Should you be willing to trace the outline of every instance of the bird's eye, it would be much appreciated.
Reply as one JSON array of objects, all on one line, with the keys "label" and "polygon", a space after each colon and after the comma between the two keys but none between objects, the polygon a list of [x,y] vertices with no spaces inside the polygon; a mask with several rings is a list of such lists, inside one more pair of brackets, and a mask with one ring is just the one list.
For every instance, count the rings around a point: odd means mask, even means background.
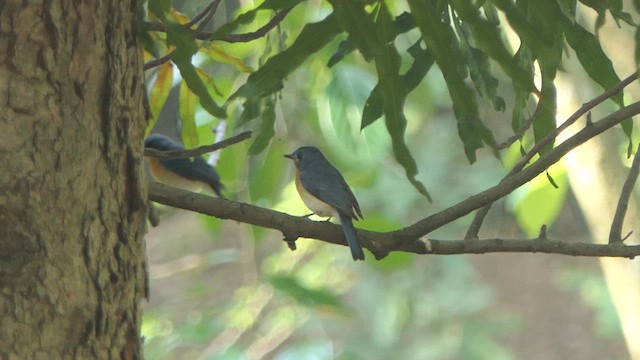
[{"label": "bird's eye", "polygon": [[302,157],[302,155],[300,154],[296,154],[295,156],[296,160],[300,160]]}]

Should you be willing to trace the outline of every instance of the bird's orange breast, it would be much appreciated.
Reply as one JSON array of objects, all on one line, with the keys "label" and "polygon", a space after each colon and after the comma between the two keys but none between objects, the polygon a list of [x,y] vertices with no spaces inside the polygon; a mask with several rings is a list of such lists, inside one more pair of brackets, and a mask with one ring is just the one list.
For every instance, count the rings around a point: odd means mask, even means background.
[{"label": "bird's orange breast", "polygon": [[169,170],[164,166],[163,166],[158,158],[147,157],[149,168],[153,176],[156,180],[165,184],[169,185],[194,192],[200,192],[206,185],[201,182],[188,179],[181,176]]},{"label": "bird's orange breast", "polygon": [[301,198],[307,207],[315,214],[324,217],[332,217],[337,215],[337,211],[333,207],[317,198],[306,190],[302,184],[299,175],[299,171],[296,171],[296,175],[295,180],[296,188]]}]

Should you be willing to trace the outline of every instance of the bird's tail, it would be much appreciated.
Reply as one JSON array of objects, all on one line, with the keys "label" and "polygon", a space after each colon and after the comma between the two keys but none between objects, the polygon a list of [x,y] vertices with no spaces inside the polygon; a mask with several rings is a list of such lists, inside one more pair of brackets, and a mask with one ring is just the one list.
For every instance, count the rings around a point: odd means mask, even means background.
[{"label": "bird's tail", "polygon": [[212,180],[208,183],[211,188],[220,198],[225,199],[224,195],[222,193],[222,189],[224,189],[224,187],[220,181],[218,180]]},{"label": "bird's tail", "polygon": [[340,220],[346,239],[351,251],[352,256],[354,260],[364,260],[365,256],[362,248],[358,240],[353,224],[352,219],[347,215],[339,213]]}]

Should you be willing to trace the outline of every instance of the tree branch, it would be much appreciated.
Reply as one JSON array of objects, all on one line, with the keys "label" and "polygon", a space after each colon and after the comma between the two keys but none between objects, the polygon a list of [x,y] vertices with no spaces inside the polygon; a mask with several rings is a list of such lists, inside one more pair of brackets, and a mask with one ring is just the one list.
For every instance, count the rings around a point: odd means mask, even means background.
[{"label": "tree branch", "polygon": [[[277,13],[269,22],[257,30],[253,32],[242,34],[228,34],[220,38],[213,38],[214,33],[204,32],[199,28],[195,30],[191,29],[193,38],[199,40],[218,40],[231,43],[242,42],[249,42],[260,38],[264,36],[272,29],[280,23],[293,8],[291,7]],[[143,68],[145,71],[161,65],[169,61],[171,57],[170,53],[159,58],[151,60],[144,64]],[[149,22],[146,24],[148,31],[167,32],[167,28],[166,24]],[[194,21],[192,20],[189,24],[190,24]]]},{"label": "tree branch", "polygon": [[640,171],[640,144],[639,144],[626,180],[622,188],[618,204],[614,216],[609,236],[609,243],[623,242],[622,233],[622,228],[627,210],[630,197],[632,193]]},{"label": "tree branch", "polygon": [[189,23],[185,24],[185,27],[189,28],[194,25],[200,22],[197,28],[197,31],[200,32],[209,22],[213,16],[216,12],[218,7],[221,0],[213,0],[203,11],[195,16]]},{"label": "tree branch", "polygon": [[510,137],[502,143],[497,145],[496,148],[500,150],[508,148],[515,142],[524,138],[526,132],[528,131],[532,124],[534,119],[538,116],[542,109],[541,102],[538,102],[533,114],[525,121],[523,123],[517,133]]},{"label": "tree branch", "polygon": [[[264,25],[258,29],[256,31],[242,34],[228,34],[218,38],[212,38],[215,33],[195,30],[191,29],[194,39],[199,40],[217,40],[231,43],[242,42],[249,42],[260,38],[266,35],[271,30],[276,27],[279,23],[283,21],[286,16],[294,7],[290,7],[279,12]],[[166,24],[153,22],[146,23],[148,31],[167,32],[167,28]]]},{"label": "tree branch", "polygon": [[144,148],[144,156],[154,157],[162,159],[175,159],[195,157],[221,149],[250,138],[252,135],[252,131],[245,131],[229,138],[210,145],[204,145],[196,148],[183,150],[161,151],[156,149],[148,148]]},{"label": "tree branch", "polygon": [[[436,229],[449,223],[505,196],[537,176],[558,161],[573,149],[626,119],[640,112],[640,102],[636,102],[617,111],[596,122],[588,124],[585,128],[544,154],[535,162],[523,170],[504,179],[493,187],[402,229],[384,233],[361,230],[357,231],[362,245],[370,250],[377,259],[385,258],[390,251],[402,251],[423,254],[446,254],[523,251],[593,256],[608,256],[635,257],[640,251],[640,246],[626,246],[621,243],[604,245],[567,243],[547,240],[543,238],[531,240],[506,240],[500,239],[476,241],[469,240],[451,241],[422,240],[422,237]],[[299,237],[313,238],[336,244],[345,244],[344,237],[340,226],[326,222],[316,222],[303,217],[296,217],[275,211],[237,202],[209,197],[173,188],[160,184],[152,183],[149,188],[149,199],[170,206],[199,212],[223,219],[231,219],[267,228],[281,230],[285,240],[291,243]]]},{"label": "tree branch", "polygon": [[[530,151],[525,154],[503,179],[506,179],[523,169],[535,155],[548,145],[563,131],[596,106],[615,95],[638,78],[638,73],[633,73],[622,81],[590,101],[584,104],[562,124],[551,132],[544,138],[539,141]],[[467,239],[473,239],[478,238],[478,234],[481,226],[493,203],[488,203],[481,209],[477,213],[469,228],[465,237]]]},{"label": "tree branch", "polygon": [[[210,18],[210,17],[214,15],[217,10],[220,0],[214,0],[208,5],[190,21],[183,26],[190,28],[199,22],[206,17]],[[209,21],[207,20],[203,21],[204,26]]]},{"label": "tree branch", "polygon": [[[622,244],[600,244],[556,241],[536,239],[495,239],[468,241],[464,240],[453,241],[435,240],[424,240],[420,238],[410,238],[402,231],[382,233],[358,229],[357,232],[362,245],[371,251],[377,259],[382,259],[392,251],[401,251],[422,254],[476,254],[500,252],[529,252],[572,255],[577,256],[600,256],[633,258],[640,255],[640,245],[629,246]],[[341,227],[330,222],[309,220],[305,217],[288,215],[280,212],[243,203],[212,197],[190,192],[158,183],[152,181],[149,185],[149,199],[170,206],[193,211],[223,219],[234,220],[280,231],[286,241],[292,242],[299,237],[312,238],[335,244],[346,245]]]},{"label": "tree branch", "polygon": [[205,39],[215,40],[219,40],[231,43],[240,42],[249,42],[260,38],[264,36],[271,30],[276,27],[279,23],[283,21],[286,16],[294,7],[290,7],[279,12],[266,24],[264,26],[253,32],[242,34],[228,34],[218,39],[213,39],[212,36],[214,34],[208,34]]},{"label": "tree branch", "polygon": [[534,163],[519,172],[507,176],[499,183],[493,187],[436,214],[430,216],[403,230],[411,233],[415,236],[421,236],[430,232],[451,221],[466,215],[475,210],[491,204],[531,180],[564,157],[568,152],[592,138],[632,116],[640,113],[640,101],[624,107],[602,119],[587,126],[554,148],[545,153]]}]

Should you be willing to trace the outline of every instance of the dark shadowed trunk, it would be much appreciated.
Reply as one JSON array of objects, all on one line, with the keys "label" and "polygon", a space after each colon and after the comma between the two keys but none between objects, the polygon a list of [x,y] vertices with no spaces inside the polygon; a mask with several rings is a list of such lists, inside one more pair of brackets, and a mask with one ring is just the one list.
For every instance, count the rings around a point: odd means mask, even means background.
[{"label": "dark shadowed trunk", "polygon": [[142,177],[142,137],[146,125],[141,61],[135,34],[135,1],[32,1],[4,0],[0,3],[0,359],[67,358],[114,358],[133,359],[141,357],[140,326],[142,301],[145,295],[144,246],[146,189]]}]

